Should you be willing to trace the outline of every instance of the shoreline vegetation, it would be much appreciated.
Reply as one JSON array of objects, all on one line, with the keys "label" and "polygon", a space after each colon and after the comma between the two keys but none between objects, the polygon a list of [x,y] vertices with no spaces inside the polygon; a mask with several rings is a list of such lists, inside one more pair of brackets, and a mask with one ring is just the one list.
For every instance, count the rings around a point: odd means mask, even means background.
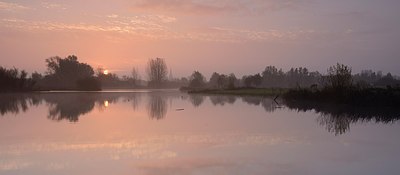
[{"label": "shoreline vegetation", "polygon": [[74,55],[71,55],[64,58],[56,56],[45,59],[47,70],[44,74],[34,72],[30,75],[24,70],[21,71],[16,68],[5,68],[0,65],[0,93],[19,92],[50,91],[99,91],[103,89],[155,89],[178,88],[187,84],[188,80],[185,78],[178,79],[172,77],[172,71],[170,68],[170,74],[168,78],[168,68],[166,62],[161,58],[149,59],[146,69],[146,73],[147,81],[140,78],[138,68],[133,67],[129,75],[125,75],[121,77],[114,73],[102,67],[98,67],[96,70],[88,64],[79,62],[78,57]]},{"label": "shoreline vegetation", "polygon": [[251,96],[257,96],[270,97],[275,99],[279,98],[284,100],[286,102],[303,101],[308,103],[313,102],[323,104],[338,104],[365,107],[396,107],[400,106],[400,88],[374,88],[360,89],[354,88],[338,90],[330,89],[313,90],[308,88],[292,89],[266,88],[246,88],[224,89],[192,89],[182,88],[179,90],[192,94],[219,95]]},{"label": "shoreline vegetation", "polygon": [[181,91],[193,94],[214,94],[233,95],[237,95],[242,96],[240,95],[251,96],[276,96],[284,94],[289,91],[289,89],[283,88],[246,88],[242,87],[244,88],[221,89],[198,89],[182,88],[180,89]]},{"label": "shoreline vegetation", "polygon": [[[366,107],[400,107],[400,80],[396,79],[389,73],[383,77],[381,72],[376,73],[372,71],[364,71],[362,74],[352,75],[351,68],[345,65],[337,63],[337,64],[328,68],[327,74],[323,75],[317,72],[309,72],[304,68],[292,69],[286,73],[273,67],[267,66],[262,75],[258,74],[243,77],[241,86],[237,87],[237,80],[233,74],[228,76],[215,73],[207,84],[204,78],[199,72],[195,71],[190,78],[190,82],[188,87],[182,87],[181,91],[197,94],[214,94],[252,96],[265,96],[276,97],[273,99],[281,98],[285,101],[304,101],[328,104],[341,105],[348,105]],[[296,86],[289,86],[295,82]],[[218,83],[212,84],[213,81]]]},{"label": "shoreline vegetation", "polygon": [[133,67],[131,75],[120,77],[101,67],[95,71],[89,64],[79,62],[77,56],[71,55],[63,58],[57,56],[44,59],[48,70],[44,75],[35,72],[30,75],[25,71],[14,68],[8,69],[0,66],[0,92],[13,92],[56,91],[99,91],[103,89],[162,89],[179,88],[183,92],[202,94],[214,94],[248,96],[267,96],[294,101],[311,101],[320,103],[345,104],[360,106],[377,106],[396,107],[400,105],[400,82],[399,78],[388,73],[384,75],[379,71],[365,70],[358,74],[353,74],[350,67],[339,63],[327,69],[327,73],[323,74],[316,71],[312,72],[303,67],[293,68],[286,72],[273,66],[267,66],[263,72],[252,75],[246,75],[239,79],[232,73],[227,75],[214,72],[208,81],[199,71],[194,71],[191,77],[173,78],[171,68],[168,75],[167,63],[161,58],[149,59],[146,69],[147,81],[140,78],[138,68]]}]

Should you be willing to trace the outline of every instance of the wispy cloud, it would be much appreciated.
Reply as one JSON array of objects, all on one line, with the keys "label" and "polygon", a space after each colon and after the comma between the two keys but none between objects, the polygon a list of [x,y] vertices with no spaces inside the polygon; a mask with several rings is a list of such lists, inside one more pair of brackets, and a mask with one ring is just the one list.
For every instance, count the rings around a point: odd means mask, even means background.
[{"label": "wispy cloud", "polygon": [[149,37],[159,37],[167,32],[167,28],[166,24],[174,22],[176,19],[172,17],[160,16],[154,16],[148,15],[128,17],[121,17],[117,15],[109,15],[103,19],[101,23],[85,23],[81,22],[75,23],[70,23],[50,21],[34,21],[21,19],[9,18],[2,19],[0,22],[0,26],[26,31],[42,30],[55,31],[68,31],[105,32],[110,32],[126,34],[146,36]]},{"label": "wispy cloud", "polygon": [[47,2],[42,2],[41,5],[43,8],[50,9],[58,9],[65,10],[67,9],[66,5],[57,3]]},{"label": "wispy cloud", "polygon": [[139,10],[163,13],[167,12],[172,13],[195,14],[208,14],[235,13],[237,12],[242,13],[263,13],[271,11],[275,11],[285,9],[294,9],[298,8],[311,1],[312,0],[225,0],[219,1],[197,0],[141,0],[134,3],[132,8],[135,10]]},{"label": "wispy cloud", "polygon": [[31,162],[27,162],[16,160],[12,160],[10,161],[0,161],[0,172],[4,171],[19,170],[24,169],[31,166],[32,165],[34,164]]},{"label": "wispy cloud", "polygon": [[142,174],[152,174],[156,175],[161,174],[176,174],[180,175],[187,174],[196,174],[197,172],[201,172],[207,169],[217,168],[221,168],[227,171],[230,169],[240,166],[236,162],[232,161],[228,161],[223,159],[207,158],[187,158],[185,159],[179,158],[177,159],[173,159],[166,162],[161,162],[158,160],[154,161],[150,161],[139,164],[135,166],[144,173]]},{"label": "wispy cloud", "polygon": [[281,29],[257,30],[242,29],[238,28],[214,27],[210,27],[197,31],[193,31],[186,34],[186,38],[194,40],[210,41],[221,42],[231,42],[235,43],[257,41],[255,42],[272,41],[288,41],[303,40],[301,41],[316,39],[331,39],[336,38],[350,34],[353,32],[348,29],[341,31],[320,31],[312,29],[283,30]]},{"label": "wispy cloud", "polygon": [[0,10],[3,11],[9,11],[14,12],[24,10],[26,10],[31,9],[29,7],[25,6],[15,3],[6,2],[0,1]]},{"label": "wispy cloud", "polygon": [[124,34],[128,35],[146,37],[154,39],[175,39],[214,42],[227,42],[234,43],[246,42],[281,41],[300,40],[323,39],[330,39],[351,34],[355,31],[347,28],[342,31],[321,31],[310,29],[285,30],[281,29],[251,30],[243,28],[215,27],[203,27],[193,28],[182,26],[178,28],[175,27],[178,21],[176,17],[161,15],[149,15],[123,16],[116,14],[100,16],[101,23],[85,23],[81,22],[75,23],[70,23],[50,21],[34,21],[11,18],[5,18],[0,21],[0,26],[27,31],[43,30],[52,31],[59,31],[72,32],[76,31],[87,32],[103,32]]}]

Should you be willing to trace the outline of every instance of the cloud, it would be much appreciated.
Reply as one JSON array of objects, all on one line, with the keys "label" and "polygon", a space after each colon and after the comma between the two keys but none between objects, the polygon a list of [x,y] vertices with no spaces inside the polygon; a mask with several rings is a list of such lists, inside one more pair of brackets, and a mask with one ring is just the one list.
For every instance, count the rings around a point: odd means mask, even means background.
[{"label": "cloud", "polygon": [[212,14],[235,13],[256,14],[286,9],[296,9],[311,1],[312,0],[223,0],[219,1],[201,0],[139,0],[133,4],[133,10],[138,11],[165,13],[199,14]]},{"label": "cloud", "polygon": [[114,34],[114,33],[128,35],[144,37],[155,39],[170,40],[187,40],[211,42],[226,42],[230,43],[253,42],[277,41],[312,40],[320,40],[335,39],[353,34],[355,30],[347,28],[342,31],[320,31],[312,29],[285,30],[279,29],[251,30],[243,28],[215,27],[209,27],[189,28],[184,26],[180,28],[176,28],[177,18],[171,16],[159,15],[147,15],[123,16],[115,14],[101,16],[101,23],[71,23],[48,21],[29,21],[21,19],[9,18],[0,20],[0,26],[26,31],[37,31],[44,30],[48,31],[75,32],[104,32]]},{"label": "cloud", "polygon": [[237,166],[235,162],[212,158],[179,158],[175,159],[171,159],[167,161],[152,161],[140,163],[136,167],[144,173],[142,174],[152,174],[156,175],[161,174],[167,175],[169,174],[173,175],[188,174],[195,174],[200,172],[204,172],[207,170],[217,169],[218,168],[223,169],[226,171],[233,168]]},{"label": "cloud", "polygon": [[58,9],[65,10],[68,8],[63,4],[54,3],[48,2],[42,2],[41,5],[43,8],[50,9]]},{"label": "cloud", "polygon": [[33,165],[33,163],[31,162],[26,162],[18,160],[12,160],[10,161],[0,161],[0,172],[4,171],[19,170],[24,169]]},{"label": "cloud", "polygon": [[38,31],[42,30],[53,31],[61,31],[72,32],[76,31],[87,32],[105,32],[127,34],[144,36],[152,38],[156,38],[161,37],[167,32],[167,28],[166,24],[173,23],[176,19],[172,17],[162,16],[159,15],[155,16],[147,15],[141,16],[125,17],[121,17],[114,15],[110,15],[100,23],[70,23],[50,21],[30,21],[22,19],[8,18],[3,19],[0,21],[0,25],[5,27],[12,28],[24,31]]},{"label": "cloud", "polygon": [[181,157],[173,158],[166,160],[157,160],[143,161],[135,165],[135,168],[140,172],[136,174],[157,175],[176,175],[199,174],[264,174],[278,174],[282,175],[297,174],[310,174],[307,170],[297,165],[290,163],[282,163],[274,161],[269,161],[266,159],[263,161],[255,161],[255,159],[249,159],[246,157],[236,157],[232,159],[233,156],[218,156],[216,157]]},{"label": "cloud", "polygon": [[223,42],[230,42],[235,43],[257,41],[255,42],[276,41],[293,41],[300,40],[304,41],[309,40],[316,40],[337,39],[346,35],[353,33],[353,31],[348,29],[341,31],[320,31],[312,29],[283,30],[281,29],[257,30],[252,30],[236,28],[216,27],[211,27],[195,31],[190,32],[184,37],[186,38],[194,40],[208,41]]},{"label": "cloud", "polygon": [[23,10],[27,10],[31,8],[15,3],[12,3],[0,1],[0,10],[3,11],[7,11],[14,12]]}]

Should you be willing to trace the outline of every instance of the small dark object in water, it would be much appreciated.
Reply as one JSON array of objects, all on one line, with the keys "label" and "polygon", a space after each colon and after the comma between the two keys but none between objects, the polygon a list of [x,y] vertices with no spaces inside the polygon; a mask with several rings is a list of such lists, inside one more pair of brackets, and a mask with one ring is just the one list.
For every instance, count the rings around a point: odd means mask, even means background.
[{"label": "small dark object in water", "polygon": [[180,108],[182,109],[176,109],[176,111],[183,111],[185,109]]},{"label": "small dark object in water", "polygon": [[279,104],[276,100],[279,96],[279,94],[273,99],[275,103],[279,106]]},{"label": "small dark object in water", "polygon": [[275,96],[277,97],[274,98],[275,103],[276,101],[276,100],[279,96],[279,94]]}]

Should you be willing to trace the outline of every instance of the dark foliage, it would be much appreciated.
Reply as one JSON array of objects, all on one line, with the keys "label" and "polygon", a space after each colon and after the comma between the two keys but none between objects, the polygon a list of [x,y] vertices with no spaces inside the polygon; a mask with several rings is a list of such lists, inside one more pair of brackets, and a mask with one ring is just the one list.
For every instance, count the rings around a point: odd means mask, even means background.
[{"label": "dark foliage", "polygon": [[203,88],[205,85],[205,79],[203,75],[199,72],[198,71],[194,71],[192,75],[190,76],[189,85],[190,88]]},{"label": "dark foliage", "polygon": [[27,74],[24,70],[20,71],[16,68],[8,69],[1,67],[0,68],[0,92],[6,92],[25,91],[30,91],[32,90],[35,83],[31,78],[27,78]]},{"label": "dark foliage", "polygon": [[333,105],[330,103],[323,102],[311,100],[300,100],[286,99],[285,104],[288,108],[299,111],[310,111],[312,110],[322,115],[317,119],[320,124],[326,127],[329,132],[333,132],[336,135],[344,134],[346,132],[350,129],[350,124],[360,122],[392,123],[400,119],[400,110],[398,107],[388,106],[367,106],[369,107],[362,106],[358,106],[346,104],[339,104]]},{"label": "dark foliage", "polygon": [[[40,81],[40,85],[42,89],[47,90],[99,90],[101,86],[94,78],[94,72],[93,68],[89,65],[85,63],[79,63],[77,56],[72,55],[63,59],[57,56],[46,59],[46,62],[48,70],[47,75]],[[89,82],[82,82],[86,80]]]},{"label": "dark foliage", "polygon": [[82,79],[78,80],[77,81],[77,88],[80,90],[84,90],[97,91],[101,90],[101,84],[99,80],[93,77],[89,77],[85,78]]},{"label": "dark foliage", "polygon": [[328,102],[336,104],[349,104],[359,106],[369,106],[398,107],[400,104],[400,89],[398,88],[394,89],[394,88],[389,89],[375,88],[361,89],[354,87],[350,88],[342,89],[326,88],[314,91],[309,89],[292,89],[284,94],[284,98],[288,99],[305,100],[311,100],[319,102]]}]

